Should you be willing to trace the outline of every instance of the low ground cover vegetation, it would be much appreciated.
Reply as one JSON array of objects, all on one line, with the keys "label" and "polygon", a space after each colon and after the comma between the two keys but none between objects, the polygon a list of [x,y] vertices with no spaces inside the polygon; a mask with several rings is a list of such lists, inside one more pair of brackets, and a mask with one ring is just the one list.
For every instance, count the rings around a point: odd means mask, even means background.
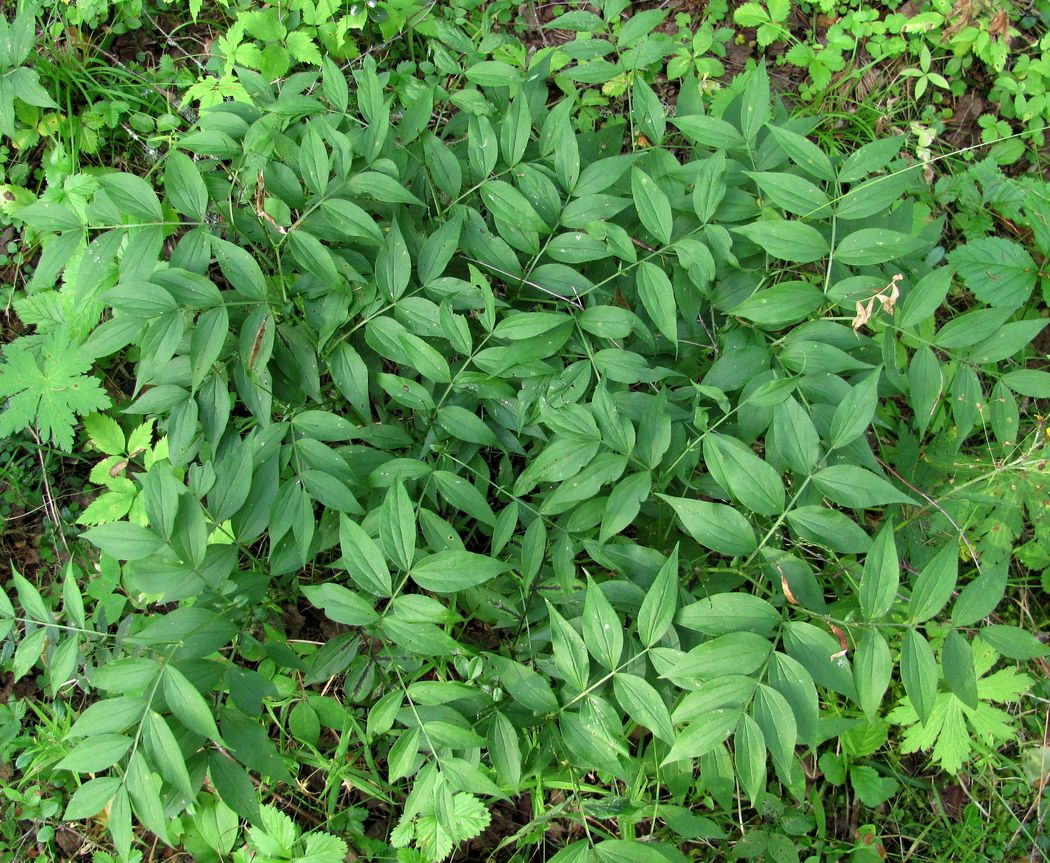
[{"label": "low ground cover vegetation", "polygon": [[0,16],[1,274],[7,307],[0,373],[4,592],[0,594],[1,860],[340,862],[346,860],[767,861],[1043,859],[1050,755],[1046,639],[1050,560],[1046,429],[1050,198],[1044,167],[1046,9],[937,4],[725,3],[236,2],[91,0],[17,5]]}]

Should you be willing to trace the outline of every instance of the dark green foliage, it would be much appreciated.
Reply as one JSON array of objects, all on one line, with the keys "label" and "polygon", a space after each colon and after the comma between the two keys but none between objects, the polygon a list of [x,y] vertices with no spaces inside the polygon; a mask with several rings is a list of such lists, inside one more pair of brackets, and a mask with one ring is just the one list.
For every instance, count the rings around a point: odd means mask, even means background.
[{"label": "dark green foliage", "polygon": [[[789,116],[760,65],[735,80],[706,114],[692,75],[669,127],[654,92],[638,78],[630,120],[580,129],[577,94],[553,92],[544,63],[525,74],[497,59],[469,64],[464,87],[400,83],[368,59],[348,79],[334,62],[274,86],[247,69],[237,76],[248,98],[208,109],[149,180],[119,171],[81,175],[80,200],[39,200],[18,212],[58,279],[21,297],[15,307],[35,330],[4,347],[0,424],[71,449],[74,415],[105,407],[104,375],[114,408],[85,418],[83,439],[101,455],[90,479],[105,490],[80,518],[99,571],[70,564],[56,605],[16,573],[17,603],[0,597],[0,629],[13,639],[16,680],[40,665],[52,696],[69,684],[92,701],[58,736],[55,770],[77,776],[65,817],[89,818],[104,808],[117,854],[129,857],[134,824],[212,860],[232,850],[216,824],[250,824],[242,859],[340,861],[350,837],[364,854],[382,854],[338,789],[392,813],[385,837],[403,861],[443,859],[488,826],[490,809],[527,790],[565,792],[542,819],[583,822],[590,834],[556,860],[685,860],[675,846],[714,833],[687,809],[750,807],[775,829],[753,829],[736,850],[795,860],[794,838],[817,830],[802,759],[875,808],[900,788],[878,753],[895,723],[903,752],[925,750],[949,773],[1012,737],[1014,718],[994,704],[1016,701],[1033,682],[1012,664],[1047,651],[1000,610],[1018,537],[1046,495],[1017,505],[1011,538],[969,534],[992,482],[1024,482],[1042,491],[1045,438],[1018,434],[1027,398],[1045,396],[1050,374],[1023,364],[1045,322],[1030,303],[1040,272],[1028,251],[1001,238],[974,239],[946,253],[941,227],[912,197],[922,166],[900,157],[900,139],[881,139],[843,158],[808,139],[814,123]],[[317,770],[331,772],[317,805],[327,831],[308,831],[272,808]],[[980,445],[995,467],[958,480],[944,464]],[[951,321],[940,316],[966,289],[974,295]],[[543,834],[528,829],[512,841],[538,845]],[[655,830],[666,842],[628,842]]]}]

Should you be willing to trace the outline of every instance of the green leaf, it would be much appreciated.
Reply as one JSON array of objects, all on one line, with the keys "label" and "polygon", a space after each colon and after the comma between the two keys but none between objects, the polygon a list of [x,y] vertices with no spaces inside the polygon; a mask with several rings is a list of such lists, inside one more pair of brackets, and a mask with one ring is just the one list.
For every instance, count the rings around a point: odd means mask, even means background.
[{"label": "green leaf", "polygon": [[943,303],[951,284],[951,268],[941,267],[932,271],[922,278],[908,291],[898,314],[898,322],[901,327],[908,328],[914,327],[929,319]]},{"label": "green leaf", "polygon": [[207,375],[211,373],[214,365],[219,358],[230,329],[229,317],[225,305],[205,310],[199,317],[191,335],[190,363],[191,367],[191,391],[195,393]]},{"label": "green leaf", "polygon": [[425,286],[443,274],[458,246],[462,222],[460,218],[454,216],[443,224],[428,238],[421,248],[417,264],[417,271],[420,283]]},{"label": "green leaf", "polygon": [[903,136],[878,139],[859,148],[844,161],[838,173],[838,178],[841,183],[852,183],[884,167],[899,152],[905,141]]},{"label": "green leaf", "polygon": [[645,647],[650,647],[662,638],[673,620],[677,604],[679,583],[679,569],[678,546],[677,543],[648,589],[640,607],[637,620],[639,638]]},{"label": "green leaf", "polygon": [[103,190],[113,203],[122,211],[147,222],[163,222],[163,213],[159,199],[150,184],[140,177],[128,173],[112,172],[99,175],[98,181]]},{"label": "green leaf", "polygon": [[532,119],[527,99],[519,95],[514,101],[508,114],[501,127],[500,134],[500,145],[504,158],[508,165],[512,167],[520,162],[528,145],[532,129]]},{"label": "green leaf", "polygon": [[324,195],[327,189],[330,170],[330,163],[328,153],[323,140],[314,126],[308,126],[305,131],[300,142],[298,165],[300,173],[308,189],[318,195]]},{"label": "green leaf", "polygon": [[912,622],[921,623],[937,615],[949,600],[956,586],[958,575],[958,547],[952,542],[943,547],[924,567],[916,580],[909,602],[909,615]]},{"label": "green leaf", "polygon": [[563,677],[567,681],[577,690],[581,692],[586,689],[589,676],[589,663],[588,652],[584,641],[576,630],[550,603],[546,600],[550,621],[554,664]]},{"label": "green leaf", "polygon": [[835,465],[818,471],[813,477],[813,485],[831,501],[846,507],[865,509],[890,504],[918,504],[914,499],[896,489],[892,484],[865,468],[854,465]]},{"label": "green leaf", "polygon": [[778,259],[798,263],[810,263],[823,259],[829,254],[830,248],[826,239],[815,227],[795,221],[777,220],[764,220],[748,225],[731,228],[733,232],[744,236],[759,246],[769,255]]},{"label": "green leaf", "polygon": [[631,168],[631,191],[636,210],[643,227],[664,246],[670,243],[673,226],[673,219],[670,204],[666,195],[649,175],[637,168]]},{"label": "green leaf", "polygon": [[109,455],[122,455],[125,451],[125,439],[124,432],[116,421],[105,414],[95,413],[84,418],[84,428],[93,444],[100,450]]},{"label": "green leaf", "polygon": [[794,163],[812,176],[823,180],[830,181],[835,179],[835,171],[829,158],[818,146],[801,135],[778,126],[768,125],[767,127],[775,140]]},{"label": "green leaf", "polygon": [[480,86],[491,87],[508,87],[516,85],[520,80],[520,73],[508,64],[500,61],[483,61],[474,64],[466,70],[464,74],[469,81]]},{"label": "green leaf", "polygon": [[671,122],[677,127],[688,140],[706,147],[718,150],[741,148],[745,146],[745,140],[739,131],[732,125],[724,120],[707,115],[691,115],[672,118]]},{"label": "green leaf", "polygon": [[211,708],[198,689],[173,665],[169,663],[163,670],[163,685],[165,697],[171,710],[176,717],[187,729],[217,743],[222,741]]},{"label": "green leaf", "polygon": [[1033,634],[1019,627],[997,624],[984,626],[980,631],[980,638],[1002,655],[1014,660],[1025,661],[1050,655],[1050,649],[1045,645]]},{"label": "green leaf", "polygon": [[558,700],[546,679],[528,667],[502,657],[490,655],[490,658],[497,667],[501,681],[515,701],[537,714],[547,714],[558,710]]},{"label": "green leaf", "polygon": [[618,667],[623,647],[623,626],[610,603],[596,583],[588,578],[583,611],[583,638],[589,652],[606,669],[613,670]]},{"label": "green leaf", "polygon": [[359,238],[373,240],[378,243],[383,243],[384,235],[374,220],[366,211],[356,204],[341,198],[328,198],[320,203],[320,210],[331,225],[348,238]]},{"label": "green leaf", "polygon": [[424,558],[413,565],[410,574],[413,580],[425,590],[440,593],[452,593],[486,583],[507,570],[507,565],[484,555],[463,551],[444,551]]},{"label": "green leaf", "polygon": [[392,585],[390,573],[382,553],[376,544],[359,525],[345,515],[341,515],[339,522],[339,538],[342,554],[341,563],[358,586],[376,596],[387,597],[391,595]]},{"label": "green leaf", "polygon": [[878,401],[878,385],[881,375],[881,368],[877,368],[852,387],[849,392],[839,403],[833,415],[829,443],[833,450],[846,446],[864,433],[872,421]]},{"label": "green leaf", "polygon": [[874,721],[878,715],[878,711],[890,682],[893,665],[889,647],[883,635],[875,628],[866,632],[857,647],[853,662],[854,677],[859,705],[869,719]]},{"label": "green leaf", "polygon": [[948,256],[948,261],[978,301],[997,307],[1016,307],[1025,303],[1036,285],[1038,269],[1030,254],[1018,243],[1002,237],[983,237],[971,241],[953,250]]},{"label": "green leaf", "polygon": [[788,523],[801,539],[818,543],[838,552],[847,553],[866,552],[871,544],[870,538],[860,526],[842,513],[819,506],[804,506],[791,511],[786,516]]},{"label": "green leaf", "polygon": [[46,232],[81,231],[84,226],[80,217],[66,206],[49,201],[37,201],[23,208],[18,211],[18,219],[37,231]]},{"label": "green leaf", "polygon": [[701,632],[709,636],[717,636],[731,632],[744,631],[770,636],[781,624],[781,614],[764,599],[744,593],[720,593],[700,600],[683,608],[678,617],[678,623],[683,627]]},{"label": "green leaf", "polygon": [[896,598],[899,581],[900,568],[894,538],[892,522],[887,522],[876,536],[866,556],[860,585],[859,600],[861,612],[866,620],[874,620],[883,617],[888,613]]},{"label": "green leaf", "polygon": [[785,489],[778,473],[747,446],[735,438],[709,431],[704,438],[703,447],[704,460],[714,480],[749,510],[764,515],[781,515],[785,505]]},{"label": "green leaf", "polygon": [[746,171],[743,173],[756,183],[764,196],[789,213],[805,217],[815,213],[829,203],[829,198],[823,191],[807,180],[792,174],[772,172],[754,172]]},{"label": "green leaf", "polygon": [[616,698],[622,708],[633,721],[653,732],[654,736],[668,744],[674,744],[675,736],[669,712],[662,698],[655,688],[643,678],[632,674],[618,673],[613,676],[613,687]]},{"label": "green leaf", "polygon": [[35,426],[42,440],[54,444],[65,452],[71,451],[73,446],[73,428],[77,416],[91,413],[109,407],[110,401],[97,378],[87,374],[92,362],[82,354],[77,343],[50,338],[44,341],[39,350],[29,351],[25,337],[7,343],[3,350],[5,362],[0,367],[0,400],[6,399],[6,406],[0,414],[0,435],[5,436]]},{"label": "green leaf", "polygon": [[415,195],[406,189],[399,181],[388,175],[373,171],[367,171],[351,176],[349,183],[350,192],[354,195],[365,195],[385,203],[399,203],[420,206],[425,206],[423,202]]},{"label": "green leaf", "polygon": [[916,629],[907,629],[902,643],[900,663],[901,678],[910,701],[920,719],[924,724],[929,719],[937,695],[938,673],[937,666],[932,650],[924,637]]},{"label": "green leaf", "polygon": [[118,522],[111,524],[104,524],[84,532],[81,536],[108,554],[122,560],[135,561],[148,557],[163,546],[164,540],[150,529],[128,522]]},{"label": "green leaf", "polygon": [[791,709],[784,697],[776,690],[761,683],[756,689],[752,710],[753,717],[761,729],[767,745],[779,772],[783,775],[789,774],[794,761],[794,750],[797,743],[797,729]]},{"label": "green leaf", "polygon": [[[663,863],[669,858],[659,851],[656,843],[642,843],[638,841],[607,839],[595,845],[594,850],[595,859],[601,863]],[[579,863],[579,858],[575,859]]]},{"label": "green leaf", "polygon": [[915,413],[920,436],[924,434],[940,402],[943,389],[943,375],[939,362],[931,349],[924,345],[916,350],[908,369],[909,401]]},{"label": "green leaf", "polygon": [[200,172],[193,160],[178,150],[169,150],[165,163],[165,175],[164,183],[166,195],[174,208],[183,215],[199,222],[204,221],[206,213],[208,200],[207,190]]},{"label": "green leaf", "polygon": [[406,490],[403,482],[399,480],[391,486],[387,493],[381,510],[380,525],[380,538],[387,555],[396,561],[400,568],[406,571],[410,569],[414,558],[417,534],[415,510]]},{"label": "green leaf", "polygon": [[879,176],[856,185],[846,194],[839,199],[835,207],[835,214],[838,219],[857,220],[866,219],[877,214],[889,212],[907,188],[914,183],[914,175],[910,172],[902,172],[898,174]]},{"label": "green leaf", "polygon": [[245,250],[234,244],[212,236],[209,241],[223,275],[233,289],[248,299],[263,301],[268,297],[266,283],[261,269],[255,258]]},{"label": "green leaf", "polygon": [[660,493],[659,497],[672,506],[686,531],[695,540],[713,551],[732,556],[748,555],[757,548],[757,541],[752,527],[745,517],[729,506],[708,502],[668,496]]},{"label": "green leaf", "polygon": [[86,737],[104,734],[121,733],[141,720],[145,713],[146,705],[140,696],[118,696],[99,700],[91,705],[80,714],[67,733],[71,737]]},{"label": "green leaf", "polygon": [[834,258],[837,262],[851,266],[871,266],[904,257],[922,247],[923,241],[909,235],[885,229],[861,229],[851,233],[837,244],[834,251]]},{"label": "green leaf", "polygon": [[740,114],[741,131],[749,144],[753,146],[759,132],[769,118],[770,108],[770,84],[768,75],[764,64],[757,64],[747,75],[746,83],[741,97]]},{"label": "green leaf", "polygon": [[777,450],[790,469],[803,476],[808,475],[816,464],[820,453],[819,438],[810,416],[792,396],[773,408],[773,434]]},{"label": "green leaf", "polygon": [[702,162],[697,172],[692,199],[694,209],[702,224],[707,224],[713,219],[719,205],[725,197],[727,190],[725,178],[726,172],[726,158],[724,152],[720,151]]},{"label": "green leaf", "polygon": [[349,626],[366,626],[378,620],[379,616],[373,606],[358,594],[340,585],[329,583],[328,584],[303,586],[303,594],[314,607],[321,609],[330,620]]},{"label": "green leaf", "polygon": [[517,732],[512,722],[502,713],[498,711],[493,714],[487,738],[487,744],[489,757],[499,776],[512,791],[516,791],[520,785],[522,764],[522,757]]},{"label": "green leaf", "polygon": [[678,334],[678,316],[673,288],[669,278],[663,270],[652,263],[643,260],[638,266],[636,272],[637,290],[643,306],[659,331],[673,344],[677,344]]},{"label": "green leaf", "polygon": [[77,773],[98,773],[110,767],[124,756],[132,746],[133,738],[119,734],[100,734],[78,744],[55,765],[55,769],[66,770]]},{"label": "green leaf", "polygon": [[182,752],[175,737],[166,721],[157,712],[149,711],[144,724],[144,740],[151,759],[164,779],[173,785],[188,799],[193,797],[193,788]]},{"label": "green leaf", "polygon": [[875,768],[867,765],[851,765],[849,773],[850,783],[858,800],[869,808],[879,807],[893,796],[899,788],[899,783],[891,777],[883,777],[879,775]]},{"label": "green leaf", "polygon": [[781,283],[769,289],[758,291],[733,308],[730,313],[734,316],[767,328],[778,329],[804,319],[824,302],[824,293],[817,287],[807,282],[794,280]]},{"label": "green leaf", "polygon": [[948,632],[943,644],[941,657],[945,681],[949,689],[967,706],[974,710],[978,709],[978,690],[972,648],[964,636],[955,628]]},{"label": "green leaf", "polygon": [[710,752],[725,740],[734,730],[742,713],[740,709],[718,708],[707,712],[704,716],[689,723],[678,735],[667,756],[663,759],[661,766],[687,759],[700,757]]},{"label": "green leaf", "polygon": [[20,681],[41,658],[46,645],[47,629],[40,628],[25,636],[20,640],[16,649],[12,663],[12,675],[15,682]]},{"label": "green leaf", "polygon": [[767,660],[773,646],[765,637],[747,631],[735,631],[705,641],[681,657],[663,677],[676,680],[706,680],[733,673],[748,674],[760,668]]},{"label": "green leaf", "polygon": [[1020,369],[1004,374],[1000,380],[1006,386],[1017,394],[1033,398],[1050,398],[1050,372],[1033,369]]},{"label": "green leaf", "polygon": [[222,753],[214,752],[209,755],[208,763],[210,779],[223,803],[244,819],[257,824],[260,820],[258,795],[246,771],[231,758]]},{"label": "green leaf", "polygon": [[659,146],[663,140],[666,128],[666,122],[664,109],[660,99],[641,75],[634,78],[632,97],[632,115],[637,128],[655,145]]},{"label": "green leaf", "polygon": [[439,493],[449,504],[471,516],[481,523],[490,526],[494,524],[496,519],[494,514],[485,497],[474,485],[464,478],[447,471],[434,471],[432,475],[434,483]]},{"label": "green leaf", "polygon": [[745,714],[741,716],[734,735],[735,764],[738,775],[746,793],[753,803],[766,788],[766,743],[761,729],[752,717]]},{"label": "green leaf", "polygon": [[[783,696],[790,706],[796,722],[798,736],[801,743],[811,746],[815,746],[818,730],[818,699],[813,679],[803,665],[793,658],[782,653],[774,653],[768,667],[767,675],[769,684]],[[845,671],[841,666],[836,666],[839,672]]]},{"label": "green leaf", "polygon": [[89,818],[101,812],[113,798],[122,784],[121,778],[114,776],[105,776],[88,780],[77,789],[70,799],[63,815],[63,820],[79,820]]},{"label": "green leaf", "polygon": [[524,229],[539,232],[546,232],[548,227],[525,196],[511,185],[501,180],[487,180],[481,186],[480,193],[485,205],[495,218]]},{"label": "green leaf", "polygon": [[642,504],[648,499],[652,484],[651,474],[646,470],[634,474],[616,484],[608,498],[603,516],[599,538],[604,543],[633,523],[639,512]]},{"label": "green leaf", "polygon": [[1008,567],[1005,560],[987,566],[981,574],[963,588],[952,609],[951,622],[957,626],[969,626],[991,614],[1001,601],[1006,589]]},{"label": "green leaf", "polygon": [[30,618],[41,623],[54,623],[54,618],[41,594],[34,584],[25,578],[12,566],[12,573],[11,577],[16,589],[18,600],[23,609]]}]

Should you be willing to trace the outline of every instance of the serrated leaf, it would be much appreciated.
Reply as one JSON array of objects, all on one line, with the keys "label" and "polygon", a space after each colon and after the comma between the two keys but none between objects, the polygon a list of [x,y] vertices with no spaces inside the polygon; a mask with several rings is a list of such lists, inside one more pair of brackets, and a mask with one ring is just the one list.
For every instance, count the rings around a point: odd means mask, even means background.
[{"label": "serrated leaf", "polygon": [[948,261],[978,300],[994,307],[1016,307],[1025,303],[1036,285],[1038,269],[1030,254],[1018,243],[1002,237],[983,237],[971,241],[953,250],[948,256]]}]

